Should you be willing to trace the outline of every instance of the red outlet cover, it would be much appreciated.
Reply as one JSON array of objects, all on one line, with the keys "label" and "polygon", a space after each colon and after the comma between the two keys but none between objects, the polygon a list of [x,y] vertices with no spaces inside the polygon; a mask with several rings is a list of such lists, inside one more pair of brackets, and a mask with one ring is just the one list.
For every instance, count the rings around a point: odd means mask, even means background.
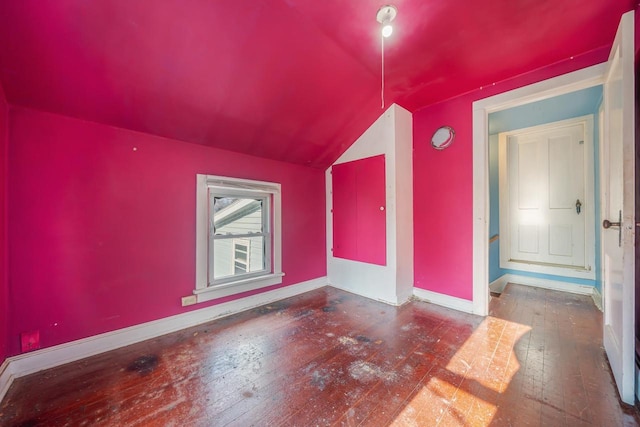
[{"label": "red outlet cover", "polygon": [[30,331],[21,333],[21,350],[23,353],[35,350],[40,348],[39,331]]}]

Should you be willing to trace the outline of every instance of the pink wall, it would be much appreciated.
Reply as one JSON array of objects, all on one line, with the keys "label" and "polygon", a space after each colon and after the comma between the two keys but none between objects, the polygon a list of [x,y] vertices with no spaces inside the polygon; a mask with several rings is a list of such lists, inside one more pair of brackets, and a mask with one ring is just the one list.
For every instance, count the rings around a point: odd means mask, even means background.
[{"label": "pink wall", "polygon": [[11,133],[9,148],[9,262],[12,311],[9,324],[9,354],[19,353],[19,332],[39,329],[42,346],[46,347],[211,305],[230,298],[183,308],[179,297],[192,294],[195,278],[195,197],[196,172],[279,182],[282,186],[283,258],[284,286],[326,275],[324,203],[324,171],[234,153],[26,109],[12,108],[9,116]]},{"label": "pink wall", "polygon": [[[419,110],[414,113],[414,250],[415,286],[424,289],[472,301],[472,233],[473,229],[472,206],[473,201],[472,190],[473,181],[472,170],[472,103],[477,100],[596,64],[607,60],[609,48],[607,47],[495,84],[489,83],[487,87]],[[451,146],[443,151],[434,150],[430,145],[431,136],[437,128],[444,125],[453,127],[456,133],[455,140]]]},{"label": "pink wall", "polygon": [[8,355],[8,347],[9,295],[7,269],[7,264],[6,211],[7,156],[8,136],[8,118],[9,110],[1,84],[0,87],[0,365]]}]

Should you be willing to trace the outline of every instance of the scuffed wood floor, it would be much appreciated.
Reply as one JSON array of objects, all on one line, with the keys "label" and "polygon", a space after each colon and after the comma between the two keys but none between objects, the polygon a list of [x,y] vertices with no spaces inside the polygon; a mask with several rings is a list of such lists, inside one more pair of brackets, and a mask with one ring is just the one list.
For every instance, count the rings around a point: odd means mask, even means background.
[{"label": "scuffed wood floor", "polygon": [[16,380],[0,407],[0,426],[156,425],[161,426],[323,426],[327,425],[366,426],[490,426],[572,426],[593,425],[602,426],[639,425],[635,409],[620,403],[602,347],[602,316],[588,297],[508,284],[502,296],[491,300],[491,315],[485,319],[452,311],[422,302],[411,302],[397,309],[329,287],[212,322]]}]

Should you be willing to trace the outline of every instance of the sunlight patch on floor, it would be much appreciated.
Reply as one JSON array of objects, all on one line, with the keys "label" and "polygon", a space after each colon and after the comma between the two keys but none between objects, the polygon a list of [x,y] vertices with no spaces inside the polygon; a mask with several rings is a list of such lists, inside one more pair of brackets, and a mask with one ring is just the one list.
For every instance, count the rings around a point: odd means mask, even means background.
[{"label": "sunlight patch on floor", "polygon": [[449,361],[445,368],[436,368],[429,372],[423,380],[424,385],[418,389],[402,411],[395,419],[392,425],[400,426],[445,425],[459,426],[476,425],[488,425],[492,420],[498,408],[494,403],[498,395],[506,391],[512,379],[521,367],[514,350],[516,344],[532,327],[488,316],[465,341]]}]

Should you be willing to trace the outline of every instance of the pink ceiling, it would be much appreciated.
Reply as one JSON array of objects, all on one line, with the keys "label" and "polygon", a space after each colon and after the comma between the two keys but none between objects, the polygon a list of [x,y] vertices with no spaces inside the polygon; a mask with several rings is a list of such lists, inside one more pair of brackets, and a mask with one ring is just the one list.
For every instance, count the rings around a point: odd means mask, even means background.
[{"label": "pink ceiling", "polygon": [[[328,167],[380,114],[380,41],[375,14],[382,1],[348,0],[7,0],[0,2],[0,81],[10,103],[163,136],[316,167]],[[386,70],[387,106],[394,101],[412,111],[438,101],[611,44],[621,14],[635,6],[633,0],[393,0],[399,11],[393,36],[387,40]]]}]

